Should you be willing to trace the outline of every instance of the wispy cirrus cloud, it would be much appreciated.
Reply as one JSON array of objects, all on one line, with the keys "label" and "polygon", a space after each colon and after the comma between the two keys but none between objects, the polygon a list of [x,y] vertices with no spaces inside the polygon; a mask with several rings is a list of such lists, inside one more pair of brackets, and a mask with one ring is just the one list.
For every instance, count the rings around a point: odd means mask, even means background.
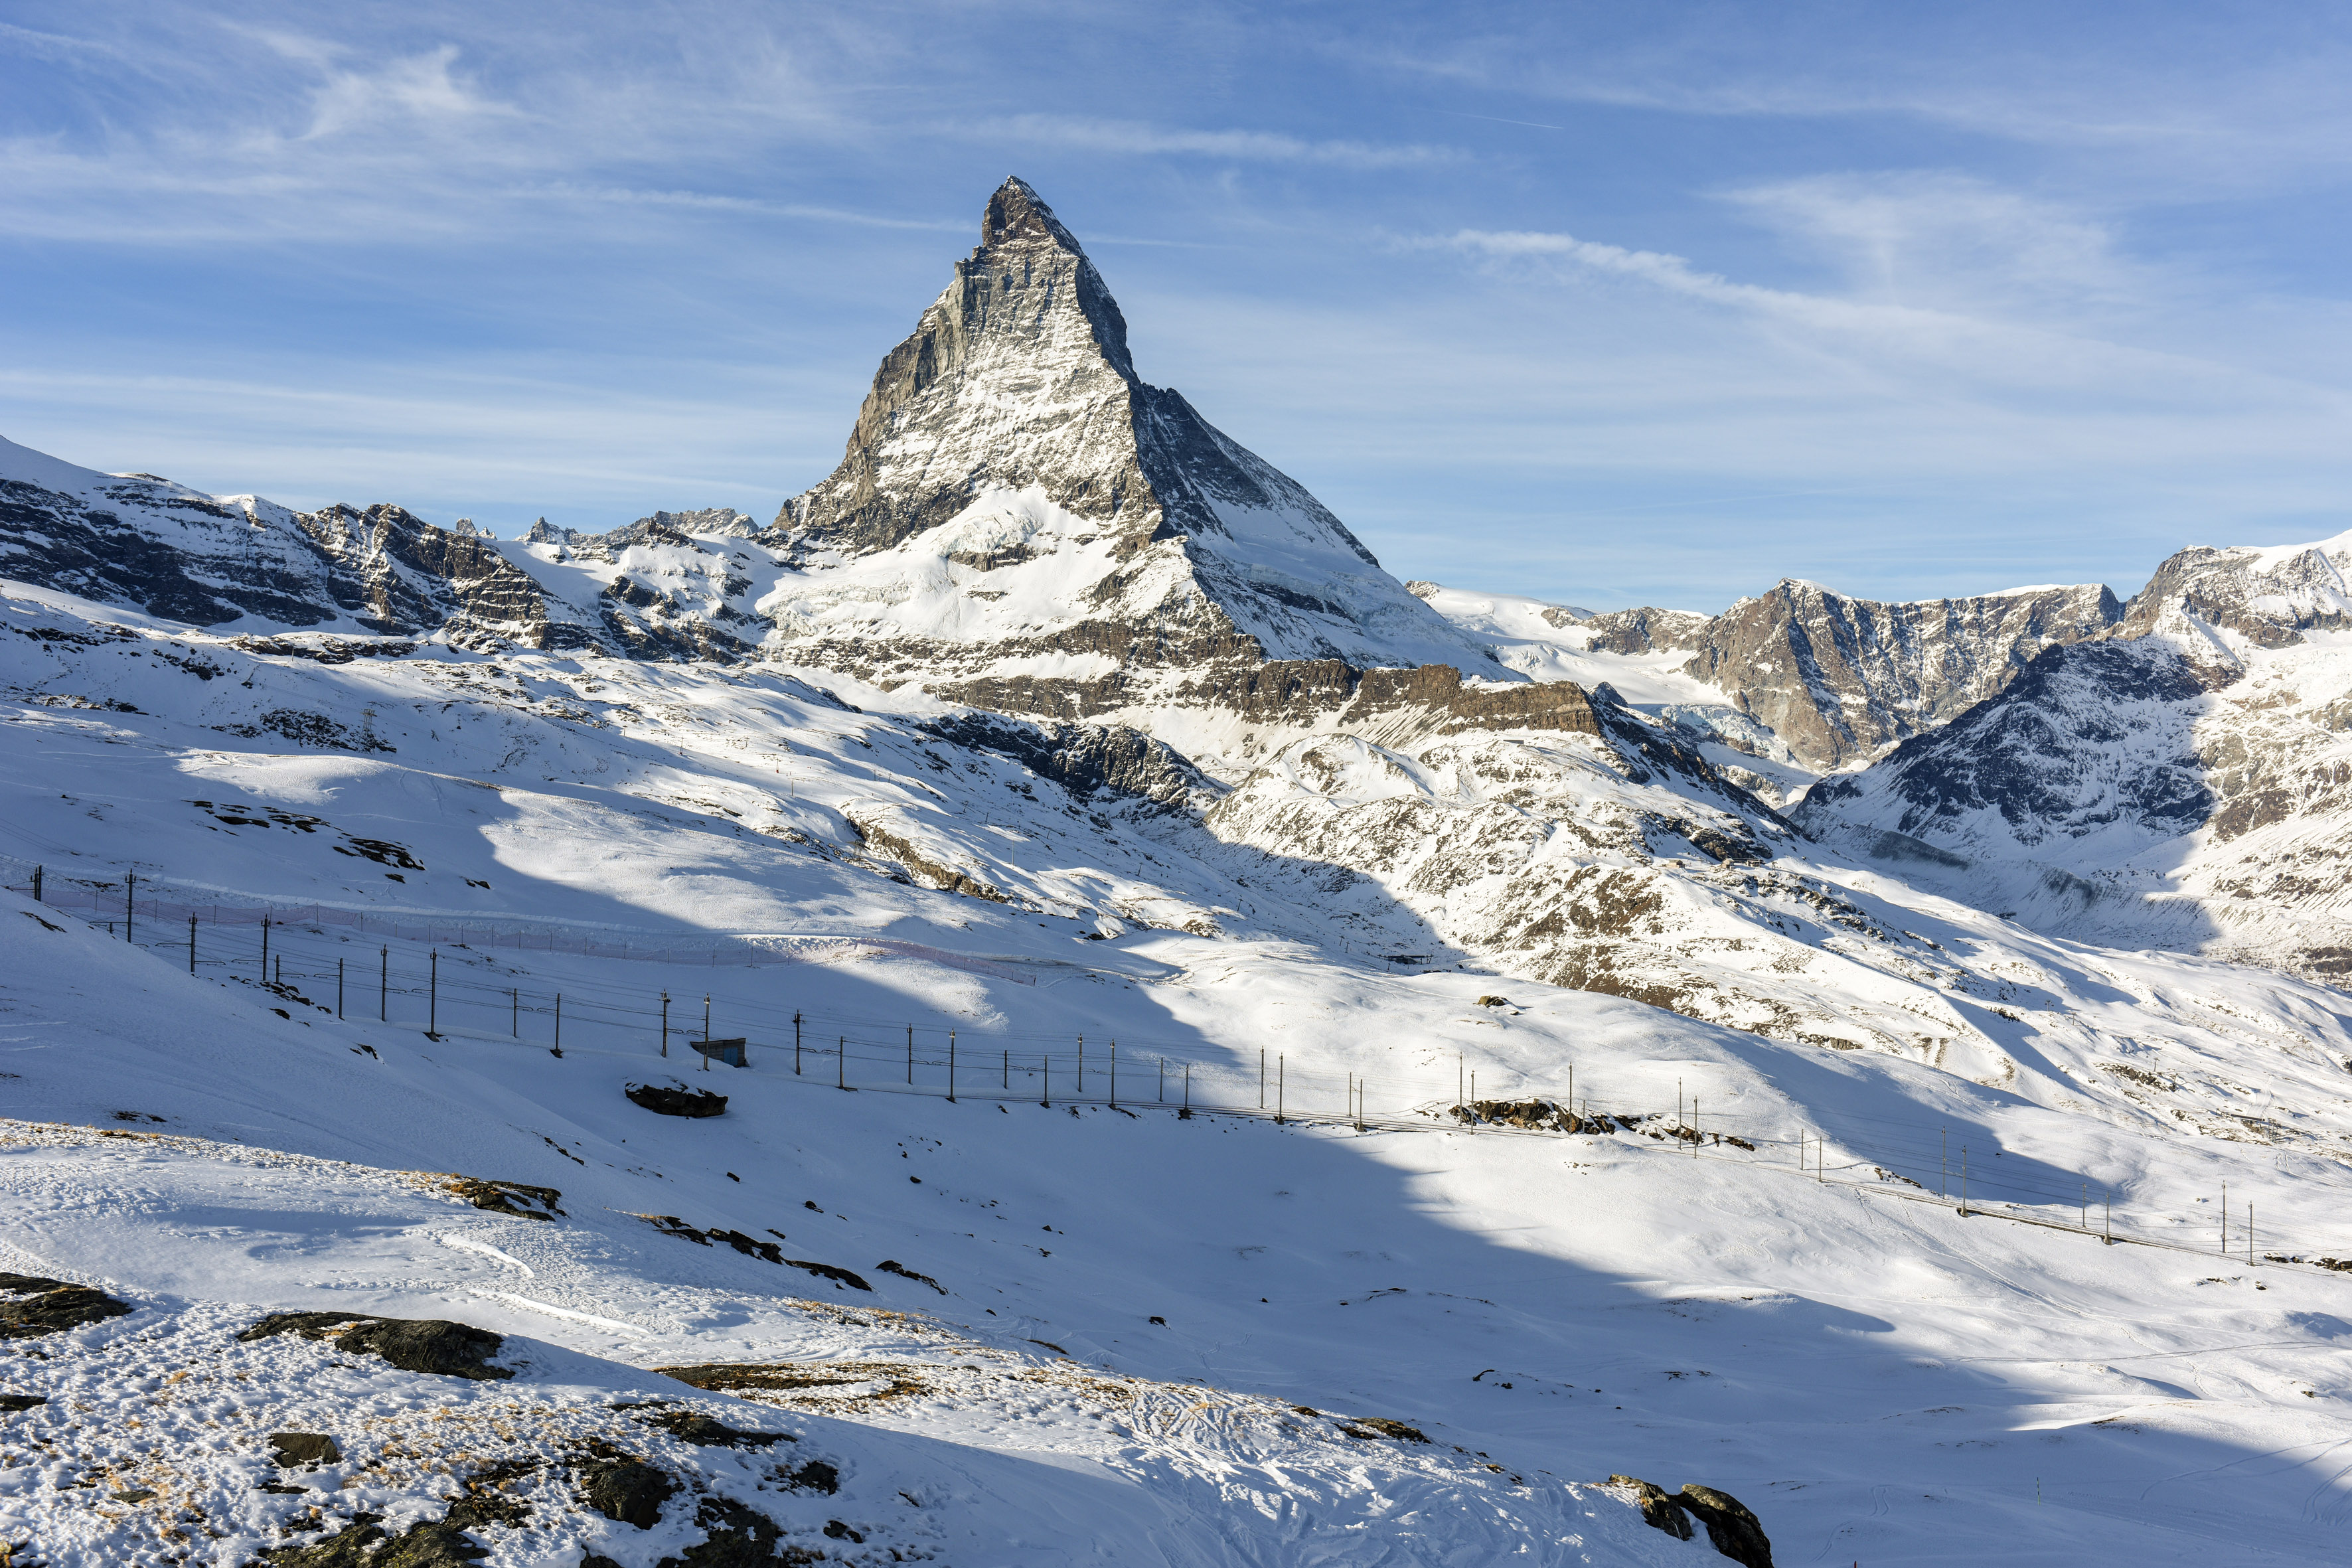
[{"label": "wispy cirrus cloud", "polygon": [[982,130],[1009,140],[1059,148],[1129,154],[1189,154],[1236,162],[1305,164],[1362,170],[1423,168],[1455,162],[1466,156],[1461,151],[1440,145],[1415,143],[1391,144],[1349,140],[1314,140],[1276,132],[1171,128],[1123,120],[1032,114],[983,122]]}]

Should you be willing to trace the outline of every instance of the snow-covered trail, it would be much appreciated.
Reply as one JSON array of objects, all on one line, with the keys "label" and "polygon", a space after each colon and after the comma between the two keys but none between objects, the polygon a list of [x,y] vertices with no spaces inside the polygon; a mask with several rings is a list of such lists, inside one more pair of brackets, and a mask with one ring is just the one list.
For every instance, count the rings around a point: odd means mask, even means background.
[{"label": "snow-covered trail", "polygon": [[[1244,1396],[1399,1420],[1515,1472],[1583,1480],[1619,1472],[1720,1486],[1762,1513],[1785,1561],[2329,1561],[2341,1517],[2352,1280],[2118,1247],[1898,1204],[1778,1172],[1684,1158],[1648,1140],[1396,1133],[841,1091],[793,1079],[781,1055],[710,1074],[732,1097],[726,1117],[691,1123],[648,1115],[620,1097],[622,1080],[664,1066],[649,1047],[515,1045],[258,1011],[245,986],[189,977],[69,918],[49,931],[16,907],[0,929],[8,1109],[29,1122],[96,1124],[97,1131],[19,1129],[0,1164],[11,1266],[173,1300],[448,1317],[639,1367],[711,1362],[961,1363],[974,1350],[1071,1358],[1160,1386],[1192,1380]],[[1103,1458],[1097,1410],[1045,1418],[989,1385],[914,1401],[847,1399],[834,1414],[865,1429],[1107,1462],[1157,1495],[1205,1463],[1188,1434],[1159,1458]],[[1030,1031],[1184,1016],[1231,1037],[1282,1000],[1244,963],[1232,980],[1031,988],[929,970]],[[1747,1040],[1603,997],[1580,1001],[1580,1055],[1603,1073],[1731,1072]],[[2017,1158],[2039,1138],[2106,1139],[2105,1154],[2186,1195],[2207,1152],[1977,1091]],[[483,1215],[402,1171],[422,1168],[557,1186],[567,1217],[551,1224]],[[923,981],[922,965],[893,963],[786,971],[807,1006],[849,1009]],[[639,1213],[778,1240],[785,1255],[856,1271],[873,1294],[661,1231]],[[1928,1068],[1850,1057],[1832,1061],[1855,1115],[1890,1110]],[[2321,1224],[2325,1198],[2228,1149],[2232,1184]],[[1404,1013],[1416,982],[1367,978],[1400,1034],[1459,1015],[1462,998]],[[1801,1082],[1809,1110],[1834,1104],[1825,1084]],[[949,1292],[876,1268],[887,1258]]]}]

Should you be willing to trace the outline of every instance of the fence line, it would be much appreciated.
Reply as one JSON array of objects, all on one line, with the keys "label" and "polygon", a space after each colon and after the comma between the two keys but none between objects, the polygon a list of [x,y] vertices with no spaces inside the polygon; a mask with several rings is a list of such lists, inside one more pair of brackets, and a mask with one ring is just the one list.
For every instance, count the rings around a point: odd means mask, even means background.
[{"label": "fence line", "polygon": [[[1021,984],[1034,985],[1037,978],[1008,964],[900,939],[863,935],[685,935],[674,942],[630,939],[599,942],[591,937],[561,935],[551,929],[438,917],[408,920],[320,904],[235,904],[164,899],[137,890],[131,873],[121,885],[43,878],[38,899],[50,907],[89,911],[100,921],[116,918],[135,928],[140,921],[184,923],[190,920],[219,926],[284,924],[334,925],[404,941],[567,953],[616,960],[674,963],[682,950],[708,967],[756,967],[777,964],[853,962],[872,952],[915,958]],[[14,889],[31,892],[35,884],[27,881]],[[16,861],[39,872],[33,862]]]},{"label": "fence line", "polygon": [[[1869,1167],[1877,1181],[1856,1181],[1831,1173],[1827,1141],[1801,1131],[1794,1140],[1754,1131],[1743,1136],[1719,1121],[1702,1123],[1696,1100],[1673,1115],[1575,1094],[1560,1096],[1520,1087],[1509,1098],[1476,1095],[1474,1076],[1464,1068],[1454,1094],[1422,1095],[1406,1117],[1369,1112],[1369,1081],[1349,1073],[1342,1086],[1323,1074],[1288,1074],[1284,1057],[1268,1053],[1257,1074],[1224,1062],[1171,1054],[1163,1043],[1131,1040],[1123,1070],[1117,1040],[1104,1039],[1090,1055],[1083,1037],[1016,1051],[998,1042],[1013,1037],[984,1034],[960,1047],[956,1026],[912,1025],[814,1015],[772,1006],[730,1000],[727,1015],[761,1014],[778,1033],[752,1047],[765,1059],[793,1054],[794,1073],[810,1086],[992,1102],[1032,1101],[1051,1106],[1094,1106],[1136,1112],[1146,1109],[1288,1124],[1344,1125],[1367,1132],[1461,1131],[1475,1135],[1564,1137],[1626,1133],[1679,1146],[1676,1152],[1952,1209],[1964,1217],[1993,1217],[2124,1243],[2210,1257],[2212,1250],[2087,1220],[2094,1192],[2104,1208],[2106,1192],[2083,1181],[2065,1193],[2028,1179],[1969,1173],[1965,1143],[1956,1198],[1948,1160],[1928,1164],[1916,1148],[1866,1147],[1841,1138],[1841,1152],[1860,1156],[1835,1167],[1843,1173]],[[427,999],[427,1030],[435,1038],[520,1039],[521,1017],[553,1018],[553,1046],[561,1050],[562,1022],[593,1023],[584,1012],[602,1013],[604,1027],[643,1030],[658,1019],[658,1056],[667,1057],[674,1033],[683,1059],[697,1037],[689,999],[679,997],[674,1023],[668,991],[656,1007],[579,996],[524,1004],[520,987],[487,985],[458,975],[444,981],[436,957],[426,986],[390,984],[388,954],[375,987],[387,1025],[390,995]],[[93,909],[100,918],[130,910],[135,920],[204,921],[214,910],[228,915],[215,925],[255,930],[260,934],[261,988],[288,1000],[341,1016],[343,984],[352,977],[338,961],[338,1008],[330,1008],[301,992],[300,984],[328,979],[328,972],[297,967],[293,984],[283,978],[288,933],[278,935],[278,970],[267,967],[273,928],[339,925],[429,943],[436,932],[485,942],[484,933],[438,923],[415,928],[326,906],[198,906],[132,896],[127,882],[121,899],[109,900],[103,889],[44,885],[42,900],[52,907]],[[760,949],[772,964],[836,962],[865,950],[943,962],[1028,984],[1034,979],[960,954],[882,938],[825,938],[832,952]],[[512,1020],[508,1037],[476,1029],[433,1030],[441,1005],[500,1005]],[[1970,1185],[2056,1206],[2057,1199],[2084,1210],[2082,1224],[1990,1208],[1968,1196]],[[671,949],[553,942],[529,949],[663,962]],[[2223,1257],[2252,1266],[2257,1262],[2251,1220],[2233,1247],[2223,1217]],[[202,960],[248,984],[244,958]],[[1121,1083],[1148,1068],[1152,1074],[1152,1093],[1121,1092]],[[1902,1172],[1906,1167],[1940,1180],[1937,1194]],[[159,952],[176,952],[177,940],[138,943]],[[2261,1262],[2300,1263],[2304,1258],[2269,1253]],[[1759,1156],[1794,1149],[1789,1164]],[[1327,1103],[1343,1091],[1346,1110],[1335,1115]],[[1531,1118],[1550,1120],[1548,1126],[1522,1125]],[[917,1033],[946,1038],[917,1044]],[[792,1029],[793,1045],[781,1043],[784,1027]],[[1400,1080],[1384,1078],[1382,1088],[1394,1090]],[[1152,1051],[1139,1062],[1138,1044]],[[199,961],[190,946],[192,973]],[[1257,1104],[1248,1103],[1254,1079]]]}]

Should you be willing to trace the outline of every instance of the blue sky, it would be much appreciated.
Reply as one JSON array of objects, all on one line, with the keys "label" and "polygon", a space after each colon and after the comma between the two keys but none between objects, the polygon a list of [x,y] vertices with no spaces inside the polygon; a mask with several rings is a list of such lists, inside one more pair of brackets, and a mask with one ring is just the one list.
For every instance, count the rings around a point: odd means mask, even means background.
[{"label": "blue sky", "polygon": [[831,468],[875,365],[945,282],[996,182],[1023,174],[1085,240],[1129,315],[1139,369],[1318,492],[1400,574],[1584,603],[1713,609],[1788,574],[1891,598],[2096,579],[2128,593],[2179,545],[2307,540],[2352,528],[2351,7],[2304,5],[1007,5],[545,4],[146,5],[10,0],[0,32],[0,435],[79,462],[303,504],[396,500],[436,521],[610,526],[658,508],[733,505],[762,516]]}]

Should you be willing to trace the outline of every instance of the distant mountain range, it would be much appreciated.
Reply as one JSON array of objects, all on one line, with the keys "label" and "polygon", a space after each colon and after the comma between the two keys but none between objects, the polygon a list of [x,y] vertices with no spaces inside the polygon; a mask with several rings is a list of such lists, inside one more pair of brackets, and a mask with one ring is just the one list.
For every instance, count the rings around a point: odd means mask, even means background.
[{"label": "distant mountain range", "polygon": [[[0,442],[0,574],[266,650],[393,658],[423,641],[464,650],[739,667],[754,661],[854,681],[953,743],[1102,769],[1150,759],[1158,800],[1214,839],[1380,889],[1426,927],[1402,948],[1459,951],[1510,970],[1781,1035],[1935,1054],[1964,1022],[1856,1024],[1859,993],[1930,959],[1827,889],[1815,863],[1835,858],[2068,937],[2215,953],[2329,979],[2352,972],[2346,858],[2352,856],[2352,533],[2306,547],[2181,551],[2127,602],[2094,584],[1887,605],[1790,579],[1712,617],[1658,608],[1591,611],[1396,580],[1314,496],[1136,372],[1119,308],[1078,241],[1026,184],[1011,179],[989,198],[978,246],[877,372],[835,471],[761,521],[730,507],[661,512],[603,533],[541,526],[515,542],[430,524],[391,503],[298,512],[253,496],[211,497],[151,475],[103,475]],[[942,860],[913,823],[873,819],[866,847],[923,877]],[[318,737],[358,733],[338,714]]]}]

